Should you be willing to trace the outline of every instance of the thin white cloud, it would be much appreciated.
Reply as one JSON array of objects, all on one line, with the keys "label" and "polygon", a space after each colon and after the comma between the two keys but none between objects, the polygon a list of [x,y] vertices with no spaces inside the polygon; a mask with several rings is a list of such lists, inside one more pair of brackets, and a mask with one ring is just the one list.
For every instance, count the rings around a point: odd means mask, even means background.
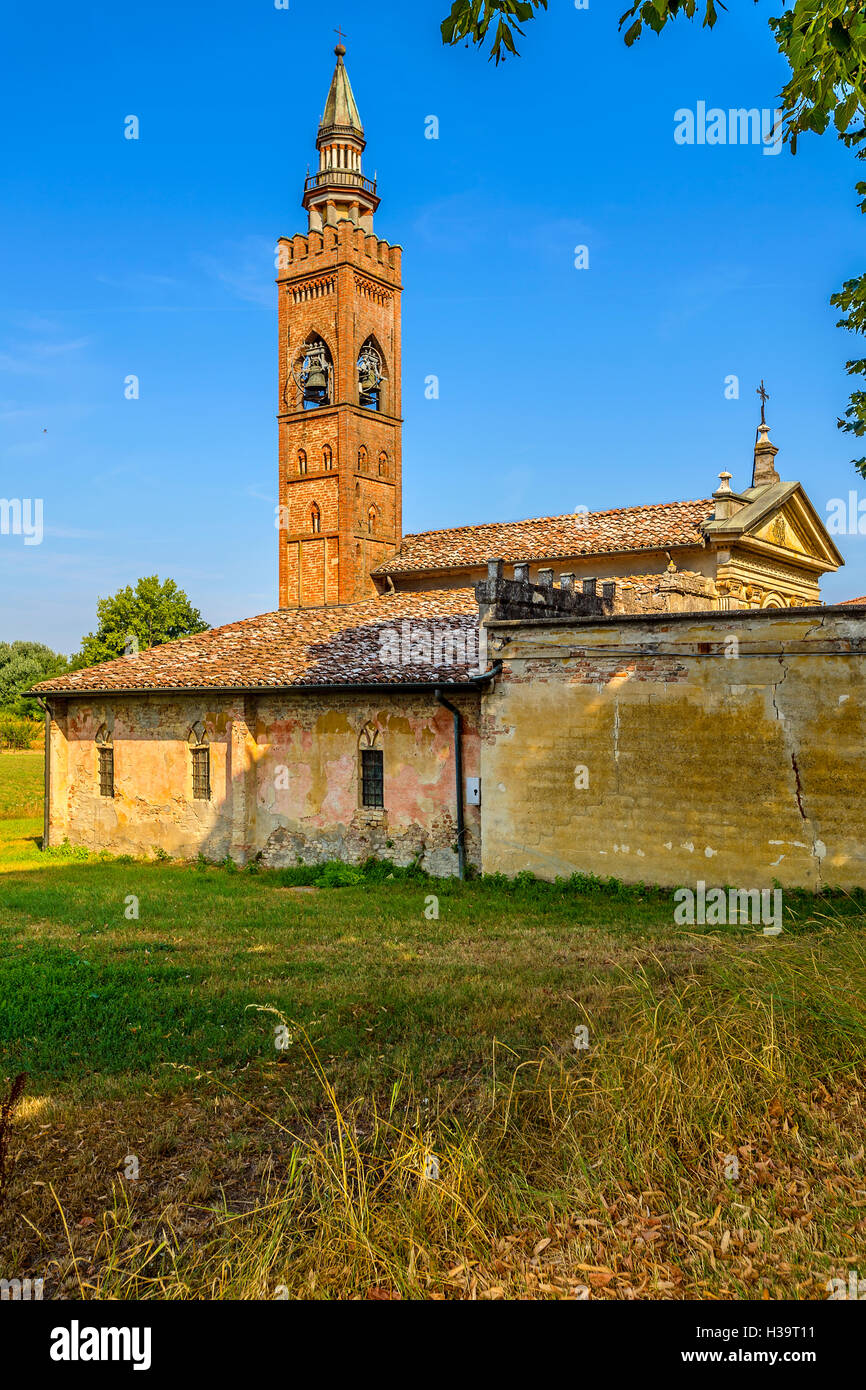
[{"label": "thin white cloud", "polygon": [[238,243],[228,246],[222,256],[206,255],[198,257],[198,263],[205,273],[243,300],[271,308],[273,304],[275,269],[275,244],[272,239],[256,236],[248,236]]}]

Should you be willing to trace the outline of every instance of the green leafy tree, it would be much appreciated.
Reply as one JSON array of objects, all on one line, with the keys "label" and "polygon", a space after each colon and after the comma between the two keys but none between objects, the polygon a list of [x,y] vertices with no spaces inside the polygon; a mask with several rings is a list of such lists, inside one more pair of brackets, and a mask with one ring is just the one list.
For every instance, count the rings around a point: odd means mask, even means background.
[{"label": "green leafy tree", "polygon": [[[785,140],[796,154],[799,136],[810,131],[821,135],[832,125],[837,135],[859,160],[866,158],[866,7],[863,0],[797,0],[778,17],[767,19],[778,48],[790,65],[791,77],[781,94]],[[448,45],[464,41],[483,47],[495,20],[489,56],[497,63],[517,51],[514,35],[524,33],[519,25],[533,18],[539,8],[547,8],[546,0],[455,0],[449,17],[442,24],[443,41]],[[700,18],[704,27],[713,28],[726,8],[719,0],[633,0],[618,22],[627,46],[636,43],[646,28],[659,35],[673,20]],[[844,313],[837,325],[859,335],[866,333],[866,274],[847,280],[829,302]],[[844,416],[837,421],[840,429],[860,440],[866,435],[866,390],[854,390]],[[848,375],[866,379],[866,358],[855,358],[845,364]],[[856,184],[860,210],[866,214],[866,180]],[[852,460],[857,471],[866,478],[865,456]]]},{"label": "green leafy tree", "polygon": [[21,717],[37,717],[41,715],[41,708],[35,700],[25,698],[24,693],[36,683],[64,673],[70,668],[66,657],[37,642],[28,641],[0,642],[0,709]]},{"label": "green leafy tree", "polygon": [[99,664],[125,654],[130,638],[134,638],[141,650],[208,630],[209,626],[193,606],[185,593],[170,578],[160,584],[158,575],[139,579],[135,587],[127,586],[112,597],[97,600],[98,629],[83,638],[80,655],[74,659],[74,668]]},{"label": "green leafy tree", "polygon": [[449,17],[443,21],[441,28],[444,42],[452,45],[463,41],[480,45],[485,44],[491,25],[495,23],[490,56],[497,64],[509,54],[518,55],[514,34],[523,35],[520,24],[532,18],[537,8],[547,9],[547,0],[455,0]]}]

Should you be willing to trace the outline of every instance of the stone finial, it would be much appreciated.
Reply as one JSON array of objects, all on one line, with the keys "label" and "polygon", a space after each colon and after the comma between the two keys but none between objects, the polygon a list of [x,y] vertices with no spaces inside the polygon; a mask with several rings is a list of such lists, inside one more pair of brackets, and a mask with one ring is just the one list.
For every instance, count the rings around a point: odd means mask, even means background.
[{"label": "stone finial", "polygon": [[504,562],[502,559],[488,559],[487,563],[488,575],[488,580],[494,582],[501,580],[503,576]]},{"label": "stone finial", "polygon": [[564,572],[560,574],[560,586],[563,591],[568,592],[573,592],[575,587],[575,572]]},{"label": "stone finial", "polygon": [[713,494],[713,499],[715,504],[714,515],[714,520],[724,520],[729,518],[735,510],[735,499],[730,485],[731,473],[723,470],[719,475],[720,485]]},{"label": "stone finial", "polygon": [[514,581],[525,584],[529,582],[529,562],[515,564],[514,569]]},{"label": "stone finial", "polygon": [[773,445],[769,438],[769,427],[763,420],[758,428],[758,438],[755,445],[752,487],[770,486],[780,481],[780,477],[775,467],[775,457],[779,451],[777,446]]},{"label": "stone finial", "polygon": [[538,584],[545,588],[552,589],[554,573],[552,568],[541,568],[538,572]]},{"label": "stone finial", "polygon": [[584,596],[589,597],[595,597],[597,589],[597,578],[585,578],[582,583],[582,588]]}]

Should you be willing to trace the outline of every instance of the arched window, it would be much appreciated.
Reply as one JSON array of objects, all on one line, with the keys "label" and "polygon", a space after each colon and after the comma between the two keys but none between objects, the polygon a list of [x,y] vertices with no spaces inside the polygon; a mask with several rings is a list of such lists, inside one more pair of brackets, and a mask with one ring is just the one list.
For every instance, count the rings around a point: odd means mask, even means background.
[{"label": "arched window", "polygon": [[308,464],[306,451],[301,448],[298,452],[298,473],[302,475],[307,473]]},{"label": "arched window", "polygon": [[378,509],[375,505],[371,505],[368,510],[367,522],[368,530],[368,534],[373,535],[377,533],[379,521],[379,513]]},{"label": "arched window", "polygon": [[325,470],[331,470],[333,466],[333,452],[331,446],[326,444],[323,449],[323,463]]},{"label": "arched window", "polygon": [[383,752],[380,746],[380,732],[372,722],[368,722],[362,730],[359,741],[361,806],[378,809],[384,808],[384,761]]},{"label": "arched window", "polygon": [[204,724],[199,720],[192,727],[188,737],[191,759],[192,785],[192,796],[194,800],[211,801],[210,770],[210,750]]},{"label": "arched window", "polygon": [[99,796],[110,798],[114,796],[114,761],[113,738],[107,727],[104,723],[97,732],[96,739],[98,762]]},{"label": "arched window", "polygon": [[[294,408],[312,409],[331,404],[333,399],[333,365],[330,352],[324,340],[317,333],[312,333],[300,349],[292,365],[292,380],[295,386],[295,397]],[[286,385],[285,399],[288,405],[291,386],[291,380]]]},{"label": "arched window", "polygon": [[311,508],[311,529],[314,534],[319,534],[321,531],[321,514],[319,506],[314,502]]},{"label": "arched window", "polygon": [[358,470],[362,472],[366,472],[368,461],[368,452],[366,446],[361,446],[358,453]]},{"label": "arched window", "polygon": [[378,460],[378,475],[381,477],[386,477],[388,472],[388,458],[387,454],[384,450],[379,453]]},{"label": "arched window", "polygon": [[366,340],[359,353],[357,365],[359,402],[362,407],[377,411],[381,409],[381,402],[384,378],[384,364],[382,355],[374,339],[371,337]]}]

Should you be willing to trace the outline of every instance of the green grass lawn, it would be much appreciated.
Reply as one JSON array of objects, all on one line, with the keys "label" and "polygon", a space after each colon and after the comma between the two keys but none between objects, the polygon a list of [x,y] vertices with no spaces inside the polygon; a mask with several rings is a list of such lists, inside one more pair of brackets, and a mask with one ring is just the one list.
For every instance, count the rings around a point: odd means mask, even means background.
[{"label": "green grass lawn", "polygon": [[43,753],[39,751],[1,751],[0,756],[0,820],[37,816],[41,813],[42,799]]},{"label": "green grass lawn", "polygon": [[[756,928],[690,929],[674,926],[672,894],[651,889],[395,879],[311,890],[293,883],[300,875],[105,858],[39,848],[39,754],[0,759],[0,916],[0,1074],[29,1077],[12,1144],[18,1163],[0,1217],[0,1276],[43,1274],[51,1291],[135,1296],[271,1297],[281,1284],[294,1296],[573,1297],[585,1284],[594,1297],[822,1297],[825,1279],[865,1265],[866,1187],[863,1180],[866,960],[862,905],[849,898],[787,895],[785,934],[767,939]],[[589,1046],[575,1049],[575,1029],[584,1026]],[[282,1020],[290,1034],[286,1048],[275,1046]],[[432,1156],[440,1177],[424,1180]]]}]

